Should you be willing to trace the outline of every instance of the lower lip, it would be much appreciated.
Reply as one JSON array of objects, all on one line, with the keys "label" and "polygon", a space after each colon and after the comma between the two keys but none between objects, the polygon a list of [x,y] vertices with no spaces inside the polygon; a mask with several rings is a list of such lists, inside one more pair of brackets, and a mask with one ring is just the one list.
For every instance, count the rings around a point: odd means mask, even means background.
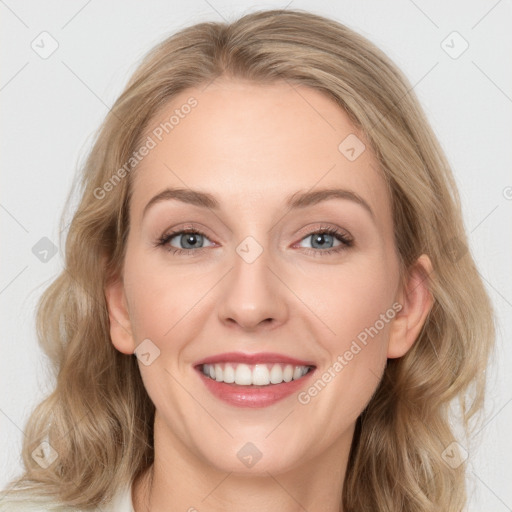
[{"label": "lower lip", "polygon": [[308,373],[299,379],[279,384],[273,384],[265,386],[257,386],[253,385],[247,386],[226,383],[217,381],[205,376],[201,369],[197,369],[200,376],[207,388],[213,395],[227,403],[239,407],[259,408],[269,406],[283,399],[300,390],[316,369],[311,369]]}]

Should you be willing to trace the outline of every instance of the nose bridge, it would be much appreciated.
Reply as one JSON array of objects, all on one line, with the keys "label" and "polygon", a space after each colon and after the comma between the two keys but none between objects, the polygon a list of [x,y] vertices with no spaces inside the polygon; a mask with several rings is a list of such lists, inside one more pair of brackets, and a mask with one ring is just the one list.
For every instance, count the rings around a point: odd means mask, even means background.
[{"label": "nose bridge", "polygon": [[224,285],[221,298],[219,296],[218,312],[220,320],[224,322],[228,321],[235,322],[244,328],[254,328],[261,323],[270,323],[274,324],[283,322],[286,314],[286,307],[282,293],[282,285],[276,276],[273,268],[273,259],[267,242],[268,236],[262,241],[263,236],[259,237],[260,241],[254,236],[247,236],[236,246],[232,261],[232,268]]}]

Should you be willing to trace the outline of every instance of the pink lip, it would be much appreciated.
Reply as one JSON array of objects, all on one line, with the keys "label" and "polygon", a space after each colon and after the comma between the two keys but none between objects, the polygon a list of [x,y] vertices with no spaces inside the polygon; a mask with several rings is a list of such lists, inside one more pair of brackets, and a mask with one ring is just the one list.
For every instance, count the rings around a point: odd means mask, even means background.
[{"label": "pink lip", "polygon": [[[315,365],[309,361],[300,360],[276,353],[247,354],[231,352],[218,355],[204,359],[194,365],[202,381],[208,390],[215,396],[226,403],[239,407],[261,408],[271,405],[283,399],[300,390],[311,377],[315,371]],[[218,382],[204,375],[201,366],[205,364],[214,364],[222,362],[235,362],[248,364],[267,363],[284,363],[294,365],[314,367],[305,375],[299,379],[279,384],[264,386],[253,385],[249,386],[243,386]]]},{"label": "pink lip", "polygon": [[243,363],[247,364],[268,363],[280,363],[278,362],[299,366],[315,366],[314,362],[301,360],[277,353],[256,353],[250,354],[239,352],[229,352],[202,359],[194,364],[195,367],[205,364],[212,364],[224,362]]},{"label": "pink lip", "polygon": [[244,407],[259,408],[271,405],[279,401],[300,390],[315,371],[312,370],[300,379],[273,385],[265,386],[243,386],[218,382],[204,375],[199,368],[198,373],[208,390],[215,396],[227,403],[239,407]]}]

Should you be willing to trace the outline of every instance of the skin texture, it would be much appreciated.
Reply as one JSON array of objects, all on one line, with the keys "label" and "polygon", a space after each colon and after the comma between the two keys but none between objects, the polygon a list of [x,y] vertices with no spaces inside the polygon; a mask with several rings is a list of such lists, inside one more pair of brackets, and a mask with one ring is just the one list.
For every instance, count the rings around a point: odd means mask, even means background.
[{"label": "skin texture", "polygon": [[[189,89],[176,97],[149,122],[149,132],[193,96],[199,104],[142,160],[134,176],[126,257],[121,276],[106,288],[113,345],[124,354],[132,354],[139,343],[148,337],[161,353],[148,367],[138,361],[144,384],[155,406],[155,463],[152,470],[136,481],[132,495],[136,512],[174,510],[218,511],[222,510],[339,511],[343,481],[355,422],[379,384],[388,357],[401,357],[417,338],[433,301],[421,273],[432,271],[428,256],[422,255],[412,270],[405,288],[400,285],[398,256],[394,245],[391,198],[369,147],[352,162],[337,147],[352,132],[364,141],[343,110],[317,90],[286,84],[259,85],[238,80],[219,79],[204,89]],[[266,408],[249,409],[230,406],[209,393],[192,365],[202,358],[224,352],[276,352],[315,362],[318,377],[329,368],[363,330],[373,325],[396,302],[403,307],[308,404],[300,404],[296,393]],[[374,216],[358,203],[347,199],[331,199],[302,209],[290,210],[284,206],[288,195],[334,186],[355,192],[369,204]],[[157,202],[142,216],[147,202],[167,187],[189,188],[213,194],[222,206],[216,211],[171,200]],[[187,254],[174,254],[156,244],[160,236],[186,226],[205,233]],[[331,255],[321,252],[344,243],[328,236],[324,246],[313,245],[320,226],[334,227],[353,238],[353,245]],[[250,235],[264,250],[250,265],[235,250]],[[236,454],[249,441],[263,454],[255,466],[245,467]],[[181,249],[188,239],[178,235],[166,244]]]}]

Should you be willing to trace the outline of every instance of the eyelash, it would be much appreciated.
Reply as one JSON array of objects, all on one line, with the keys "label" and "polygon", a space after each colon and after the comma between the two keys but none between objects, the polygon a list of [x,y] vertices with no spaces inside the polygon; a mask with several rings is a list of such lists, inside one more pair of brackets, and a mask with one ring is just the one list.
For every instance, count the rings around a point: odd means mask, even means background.
[{"label": "eyelash", "polygon": [[[338,253],[348,248],[353,246],[353,239],[349,238],[346,234],[333,227],[327,226],[325,227],[321,227],[304,236],[301,240],[315,234],[326,234],[331,235],[338,239],[342,244],[334,248],[325,250],[309,248],[305,248],[308,254],[315,256],[326,255]],[[207,235],[197,229],[189,228],[184,229],[164,234],[163,236],[158,239],[155,245],[158,247],[163,247],[166,251],[170,252],[174,255],[186,254],[191,257],[201,250],[207,248],[191,249],[187,250],[173,247],[172,246],[166,247],[165,246],[169,241],[177,235],[185,234],[187,233],[198,234],[207,238]]]}]

